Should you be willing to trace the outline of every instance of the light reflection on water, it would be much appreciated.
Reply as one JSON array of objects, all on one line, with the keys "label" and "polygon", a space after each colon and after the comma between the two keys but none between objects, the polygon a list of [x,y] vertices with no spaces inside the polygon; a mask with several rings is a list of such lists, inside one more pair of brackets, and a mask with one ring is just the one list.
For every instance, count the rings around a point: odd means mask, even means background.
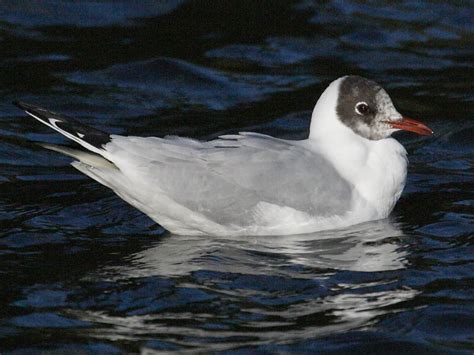
[{"label": "light reflection on water", "polygon": [[[345,270],[371,272],[376,271],[397,270],[405,267],[407,251],[403,247],[404,234],[396,225],[387,220],[381,220],[351,227],[343,230],[327,231],[301,235],[277,236],[212,237],[204,236],[178,236],[170,234],[166,235],[154,246],[129,256],[130,265],[103,269],[99,274],[104,274],[113,279],[155,276],[183,276],[199,270],[203,270],[249,274],[280,275],[283,271],[280,267],[294,264],[298,266],[334,270]],[[277,265],[268,264],[274,254],[277,258]],[[306,275],[311,278],[316,275]],[[268,256],[268,260],[262,256]]]},{"label": "light reflection on water", "polygon": [[[165,235],[151,247],[128,256],[126,265],[104,267],[85,277],[86,282],[138,283],[152,279],[175,279],[178,287],[203,292],[195,302],[213,302],[219,297],[232,300],[248,318],[241,325],[241,330],[230,330],[225,308],[221,317],[187,308],[186,312],[176,313],[175,307],[186,309],[178,300],[172,307],[139,303],[136,309],[127,302],[125,292],[112,287],[109,292],[121,293],[119,304],[124,307],[125,314],[90,310],[74,310],[71,314],[83,321],[103,325],[89,334],[96,338],[108,340],[146,338],[153,334],[176,339],[177,335],[199,339],[205,343],[208,337],[215,338],[215,342],[198,346],[202,350],[214,351],[230,349],[242,342],[246,344],[272,341],[283,344],[312,337],[338,333],[371,325],[374,318],[402,310],[397,306],[413,298],[421,291],[398,285],[395,277],[360,280],[336,280],[339,270],[366,273],[401,270],[408,266],[408,251],[404,242],[407,238],[397,224],[387,220],[367,223],[342,230],[321,232],[307,235],[272,237],[246,237],[218,238],[210,237]],[[290,332],[284,330],[308,317],[320,317],[328,319],[324,324],[302,324]],[[284,281],[290,279],[309,284],[294,289]],[[181,316],[193,324],[180,323]],[[306,291],[314,287],[320,289],[315,293]],[[191,346],[194,342],[189,339],[182,343]],[[229,285],[228,279],[238,279]],[[246,303],[254,297],[254,304]],[[171,326],[170,319],[176,320]],[[235,344],[234,338],[241,339]],[[210,329],[208,323],[215,324]]]}]

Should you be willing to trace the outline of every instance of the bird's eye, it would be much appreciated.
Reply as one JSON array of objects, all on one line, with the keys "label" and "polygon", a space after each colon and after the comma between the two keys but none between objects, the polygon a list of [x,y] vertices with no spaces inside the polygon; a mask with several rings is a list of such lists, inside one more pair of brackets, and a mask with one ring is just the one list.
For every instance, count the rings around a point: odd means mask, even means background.
[{"label": "bird's eye", "polygon": [[370,110],[369,106],[364,102],[360,102],[356,104],[355,109],[356,113],[360,115],[364,115],[368,113]]}]

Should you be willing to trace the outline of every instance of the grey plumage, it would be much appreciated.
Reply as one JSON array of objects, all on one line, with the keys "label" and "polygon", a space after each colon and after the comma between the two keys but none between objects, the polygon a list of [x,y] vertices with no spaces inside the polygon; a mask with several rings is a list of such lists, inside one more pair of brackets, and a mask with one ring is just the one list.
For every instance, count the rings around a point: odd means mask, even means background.
[{"label": "grey plumage", "polygon": [[159,138],[124,137],[112,136],[112,141],[105,147],[114,157],[114,162],[124,175],[133,174],[135,182],[147,187],[147,194],[161,194],[169,196],[177,203],[201,214],[215,223],[226,225],[233,224],[243,228],[254,223],[260,212],[258,206],[262,202],[283,207],[288,207],[315,216],[329,216],[343,214],[350,207],[351,187],[324,158],[302,147],[269,136],[252,133],[243,133],[239,135],[225,136],[215,141],[203,142],[175,137]]}]

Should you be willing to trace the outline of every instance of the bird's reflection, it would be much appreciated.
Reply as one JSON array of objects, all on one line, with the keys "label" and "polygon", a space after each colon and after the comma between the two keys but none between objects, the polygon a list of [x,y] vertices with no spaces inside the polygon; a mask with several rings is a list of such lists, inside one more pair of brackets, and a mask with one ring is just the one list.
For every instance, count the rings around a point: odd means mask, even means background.
[{"label": "bird's reflection", "polygon": [[327,231],[303,235],[256,237],[219,237],[166,235],[152,247],[129,256],[129,262],[124,265],[109,267],[100,274],[113,279],[155,276],[164,276],[169,277],[186,275],[194,271],[201,270],[250,274],[285,274],[293,270],[287,266],[297,266],[321,269],[364,271],[368,272],[394,270],[404,268],[406,263],[406,251],[402,243],[404,234],[396,224],[387,219],[363,224],[344,229]]},{"label": "bird's reflection", "polygon": [[[120,266],[103,268],[94,276],[100,280],[119,281],[108,283],[113,291],[99,297],[99,303],[110,297],[105,304],[116,305],[112,313],[91,310],[77,311],[76,316],[87,321],[111,326],[87,331],[96,337],[114,340],[140,338],[144,333],[180,339],[180,344],[186,344],[186,336],[190,339],[188,345],[204,351],[226,350],[235,346],[234,339],[239,338],[239,344],[251,334],[252,342],[278,341],[285,343],[367,327],[376,324],[377,317],[404,309],[404,303],[416,297],[419,291],[397,284],[393,271],[407,267],[407,249],[404,245],[405,236],[397,224],[384,220],[367,223],[342,230],[336,230],[296,236],[231,238],[166,236],[152,247],[132,255]],[[199,290],[204,299],[222,299],[208,304],[205,312],[198,306],[200,298],[189,297]],[[245,320],[227,319],[225,306],[235,310],[236,305]],[[237,329],[228,328],[228,322],[241,324]],[[170,321],[184,318],[194,320],[190,323]],[[134,288],[136,284],[146,286],[140,291]],[[210,343],[205,339],[222,339],[216,343]],[[157,281],[175,279],[170,284]],[[214,331],[215,324],[223,329]],[[240,281],[230,281],[235,277]]]}]

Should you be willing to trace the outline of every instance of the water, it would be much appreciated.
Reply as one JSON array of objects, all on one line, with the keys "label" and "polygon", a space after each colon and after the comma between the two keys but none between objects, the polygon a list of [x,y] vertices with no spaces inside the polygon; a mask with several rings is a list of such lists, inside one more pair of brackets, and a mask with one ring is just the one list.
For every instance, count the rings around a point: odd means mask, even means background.
[{"label": "water", "polygon": [[[0,352],[22,354],[43,351],[106,353],[172,351],[288,352],[471,353],[474,349],[474,290],[473,151],[474,6],[472,2],[405,1],[395,2],[329,1],[318,5],[310,1],[168,1],[131,3],[125,2],[49,2],[7,1],[0,2],[0,116]],[[289,139],[302,139],[307,133],[310,113],[317,97],[332,79],[350,73],[370,77],[386,87],[401,112],[425,122],[436,131],[435,137],[397,136],[408,149],[411,163],[406,191],[389,219],[305,236],[220,238],[175,236],[168,233],[106,189],[69,166],[70,159],[45,150],[32,142],[68,143],[60,136],[30,119],[9,103],[18,98],[74,116],[86,123],[110,132],[145,136],[175,134],[204,139],[239,130],[254,130]]]}]

